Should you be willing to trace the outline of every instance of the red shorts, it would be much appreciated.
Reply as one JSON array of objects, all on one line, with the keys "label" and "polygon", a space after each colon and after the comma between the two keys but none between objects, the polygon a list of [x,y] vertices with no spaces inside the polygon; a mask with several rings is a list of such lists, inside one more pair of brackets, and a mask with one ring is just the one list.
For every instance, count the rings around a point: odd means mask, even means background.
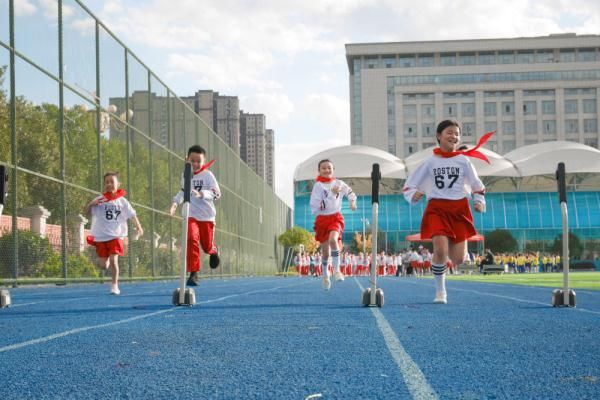
[{"label": "red shorts", "polygon": [[121,238],[117,238],[109,241],[103,242],[95,242],[96,253],[98,257],[107,258],[112,254],[116,254],[120,256],[124,256],[124,243]]},{"label": "red shorts", "polygon": [[434,236],[446,236],[454,243],[462,242],[476,234],[472,216],[469,205],[468,198],[458,200],[436,199],[429,200],[421,222],[421,239],[430,239]]},{"label": "red shorts", "polygon": [[344,229],[344,221],[343,217],[341,213],[334,213],[336,214],[324,215],[319,215],[316,219],[313,228],[315,232],[315,237],[318,242],[323,243],[329,240],[329,234],[331,231],[335,231],[339,232],[339,240],[341,241],[342,234]]}]

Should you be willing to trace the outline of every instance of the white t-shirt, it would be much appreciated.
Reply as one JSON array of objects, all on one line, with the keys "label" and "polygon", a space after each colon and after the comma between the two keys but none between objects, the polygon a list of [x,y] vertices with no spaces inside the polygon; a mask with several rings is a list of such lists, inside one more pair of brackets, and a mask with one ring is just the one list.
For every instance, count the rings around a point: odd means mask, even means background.
[{"label": "white t-shirt", "polygon": [[422,163],[408,178],[404,186],[403,191],[405,198],[409,203],[413,204],[412,198],[417,191],[424,193],[428,199],[442,199],[457,200],[465,198],[470,198],[472,192],[475,201],[482,203],[485,211],[485,200],[484,195],[485,187],[479,178],[473,166],[468,158],[463,155],[459,155],[447,158],[435,155],[433,155]]},{"label": "white t-shirt", "polygon": [[[342,181],[335,178],[333,181],[326,183],[316,181],[311,192],[310,203],[311,210],[314,215],[329,215],[337,213],[341,211],[343,197],[347,197],[351,201],[356,201],[356,195],[348,185]],[[332,187],[340,187],[341,191],[337,194],[332,192]]]},{"label": "white t-shirt", "polygon": [[[191,189],[203,193],[203,198],[196,197],[192,192],[190,199],[190,207],[189,216],[199,221],[210,221],[215,222],[216,214],[216,210],[214,205],[214,201],[219,199],[221,195],[220,189],[216,179],[212,172],[207,169],[196,174],[192,174],[192,180]],[[179,204],[183,203],[183,190],[184,182],[182,176],[181,183],[181,190],[173,197],[173,203]]]},{"label": "white t-shirt", "polygon": [[[128,233],[128,229],[127,220],[136,216],[136,213],[127,199],[123,197],[109,201],[105,201],[97,205],[91,206],[91,214],[92,218],[91,229],[91,233],[94,237],[94,240],[98,242],[104,242],[119,238],[127,237]],[[101,195],[94,200],[106,199]]]}]

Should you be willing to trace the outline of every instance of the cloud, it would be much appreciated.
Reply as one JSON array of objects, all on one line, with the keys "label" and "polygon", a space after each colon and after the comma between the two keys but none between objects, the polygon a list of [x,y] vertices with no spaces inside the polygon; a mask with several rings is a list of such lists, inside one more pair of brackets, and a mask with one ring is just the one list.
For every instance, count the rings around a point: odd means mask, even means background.
[{"label": "cloud", "polygon": [[[21,0],[19,1],[15,1],[14,4],[14,12],[17,17],[29,16],[34,14],[37,10],[36,6],[32,4],[29,0]],[[4,7],[8,7],[6,4]]]},{"label": "cloud", "polygon": [[[289,117],[294,111],[294,105],[290,98],[285,94],[271,92],[273,93],[259,93],[252,95],[244,96],[240,97],[240,108],[246,112],[255,113],[261,113],[267,115],[267,128],[274,128],[279,126],[287,121]],[[278,134],[277,129],[275,134]]]},{"label": "cloud", "polygon": [[314,136],[325,138],[332,138],[337,142],[343,142],[348,145],[350,140],[349,134],[350,130],[350,113],[348,100],[328,93],[313,93],[307,95],[303,103],[303,109],[301,113],[307,121],[312,122],[318,131],[313,133]]}]

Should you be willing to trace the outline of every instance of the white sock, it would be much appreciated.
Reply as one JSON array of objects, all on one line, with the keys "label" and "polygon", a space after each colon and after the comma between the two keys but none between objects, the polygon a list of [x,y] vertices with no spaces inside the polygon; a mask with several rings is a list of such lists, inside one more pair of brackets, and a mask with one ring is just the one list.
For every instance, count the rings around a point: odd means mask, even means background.
[{"label": "white sock", "polygon": [[446,265],[444,264],[440,265],[432,263],[432,264],[431,268],[434,275],[434,277],[436,285],[436,292],[439,293],[446,293],[445,284]]},{"label": "white sock", "polygon": [[326,261],[322,263],[322,272],[324,277],[328,277],[330,276],[330,272],[329,270],[327,261]]},{"label": "white sock", "polygon": [[331,253],[332,259],[332,263],[334,270],[335,273],[340,272],[340,259],[339,254],[340,254],[339,250],[332,250]]}]

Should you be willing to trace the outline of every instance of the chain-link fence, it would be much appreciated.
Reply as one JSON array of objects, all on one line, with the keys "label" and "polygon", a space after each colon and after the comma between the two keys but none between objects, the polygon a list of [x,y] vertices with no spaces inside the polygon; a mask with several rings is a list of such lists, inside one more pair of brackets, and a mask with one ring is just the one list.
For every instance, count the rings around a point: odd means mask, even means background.
[{"label": "chain-link fence", "polygon": [[8,282],[97,279],[100,272],[94,267],[95,253],[85,242],[89,221],[83,213],[84,206],[103,189],[102,178],[105,171],[119,171],[121,181],[145,231],[144,236],[136,241],[131,233],[126,240],[126,256],[120,261],[122,278],[157,278],[177,275],[181,240],[181,217],[170,217],[168,210],[173,195],[178,191],[187,148],[193,144],[201,144],[207,151],[207,158],[218,160],[212,169],[221,187],[222,197],[217,203],[216,242],[221,250],[221,267],[213,271],[203,267],[203,274],[235,275],[276,273],[282,264],[283,252],[276,239],[291,223],[291,211],[257,175],[179,98],[94,16],[77,0],[44,2],[44,7],[22,7],[16,0],[0,0],[0,161],[9,171],[8,197],[0,223],[0,280]]}]

